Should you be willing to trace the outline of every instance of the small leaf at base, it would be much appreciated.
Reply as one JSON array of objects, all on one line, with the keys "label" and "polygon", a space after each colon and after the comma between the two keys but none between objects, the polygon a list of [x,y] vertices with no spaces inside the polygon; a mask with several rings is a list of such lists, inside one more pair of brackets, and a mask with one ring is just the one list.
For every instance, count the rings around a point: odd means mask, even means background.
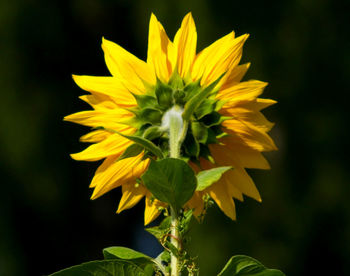
[{"label": "small leaf at base", "polygon": [[269,269],[256,260],[250,257],[242,255],[236,255],[231,258],[224,268],[217,276],[285,276],[285,274],[278,270],[274,269]]},{"label": "small leaf at base", "polygon": [[216,182],[219,181],[223,174],[233,167],[230,166],[225,166],[221,167],[217,167],[212,169],[202,171],[197,174],[197,179],[198,185],[196,190],[201,191],[202,191],[210,186]]}]

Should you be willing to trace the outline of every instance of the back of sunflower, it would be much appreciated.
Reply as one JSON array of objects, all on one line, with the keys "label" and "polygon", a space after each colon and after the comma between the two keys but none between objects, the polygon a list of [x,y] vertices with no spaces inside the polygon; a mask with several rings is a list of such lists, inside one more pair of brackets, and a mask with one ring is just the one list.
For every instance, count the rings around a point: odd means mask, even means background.
[{"label": "back of sunflower", "polygon": [[[236,36],[233,31],[196,54],[197,39],[196,27],[190,12],[185,17],[173,41],[170,41],[162,25],[152,13],[150,21],[147,61],[142,61],[113,42],[103,38],[102,45],[106,63],[111,75],[104,77],[73,75],[74,82],[89,94],[79,97],[91,106],[92,110],[78,112],[63,119],[90,127],[92,131],[81,137],[81,141],[91,143],[84,151],[70,155],[73,159],[84,161],[102,161],[89,186],[94,189],[91,198],[95,199],[115,188],[122,187],[122,194],[117,213],[132,207],[145,198],[144,224],[147,225],[162,214],[163,219],[159,226],[145,228],[157,238],[164,250],[156,259],[128,248],[115,246],[103,250],[105,259],[81,264],[52,274],[56,276],[79,275],[199,275],[199,269],[186,250],[186,236],[193,217],[200,222],[204,219],[208,208],[213,201],[232,220],[236,219],[235,204],[233,198],[242,201],[244,195],[261,202],[261,196],[245,168],[269,169],[269,165],[261,152],[276,150],[275,144],[267,133],[273,126],[260,111],[275,103],[274,100],[259,98],[267,83],[255,80],[241,81],[251,64],[240,64],[243,46],[249,35]],[[249,275],[279,276],[284,274],[277,270],[267,268],[250,256],[237,255],[232,257],[218,276]]]}]

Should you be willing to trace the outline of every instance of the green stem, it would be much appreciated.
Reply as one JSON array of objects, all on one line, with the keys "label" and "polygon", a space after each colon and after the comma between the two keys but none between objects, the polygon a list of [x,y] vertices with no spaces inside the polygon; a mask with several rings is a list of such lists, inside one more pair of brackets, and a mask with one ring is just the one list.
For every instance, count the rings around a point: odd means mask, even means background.
[{"label": "green stem", "polygon": [[[170,115],[169,120],[169,133],[170,155],[171,158],[180,158],[181,156],[180,152],[181,146],[187,131],[187,123],[182,120],[182,117],[178,115]],[[181,238],[179,231],[179,221],[178,214],[171,207],[171,243],[175,248],[178,253],[180,249]],[[170,262],[171,270],[171,276],[180,276],[180,266],[178,256],[171,252],[171,264]]]},{"label": "green stem", "polygon": [[[178,229],[178,225],[179,221],[176,213],[171,207],[171,244],[175,247],[178,252],[179,250],[179,243],[180,237]],[[179,267],[180,269],[178,257],[172,252],[171,253],[171,276],[179,276],[180,274]]]},{"label": "green stem", "polygon": [[185,126],[180,113],[177,113],[180,108],[176,106],[172,109],[174,110],[173,112],[169,114],[169,135],[170,153],[170,157],[175,158],[180,158],[180,152],[181,144],[183,140],[184,133],[187,129]]}]

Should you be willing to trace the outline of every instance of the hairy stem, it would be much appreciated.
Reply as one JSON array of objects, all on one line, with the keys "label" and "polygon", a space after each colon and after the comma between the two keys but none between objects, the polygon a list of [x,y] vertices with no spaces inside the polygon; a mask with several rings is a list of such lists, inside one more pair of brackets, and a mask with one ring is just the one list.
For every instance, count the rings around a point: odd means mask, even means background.
[{"label": "hairy stem", "polygon": [[[170,153],[170,157],[175,158],[181,158],[180,148],[185,136],[187,131],[187,123],[182,120],[181,114],[182,110],[175,106],[172,111],[169,115],[169,135]],[[179,252],[180,248],[181,239],[179,231],[179,219],[178,215],[174,209],[170,208],[171,214],[171,244],[173,245],[177,252]],[[171,251],[171,276],[180,276],[180,266],[178,256]]]},{"label": "hairy stem", "polygon": [[[175,211],[171,209],[171,228],[172,226],[171,233],[171,244],[177,249],[175,250],[179,250],[179,240],[180,238],[178,228],[178,223],[179,223],[177,215]],[[180,270],[178,257],[172,252],[171,253],[171,276],[176,276],[180,275]]]}]

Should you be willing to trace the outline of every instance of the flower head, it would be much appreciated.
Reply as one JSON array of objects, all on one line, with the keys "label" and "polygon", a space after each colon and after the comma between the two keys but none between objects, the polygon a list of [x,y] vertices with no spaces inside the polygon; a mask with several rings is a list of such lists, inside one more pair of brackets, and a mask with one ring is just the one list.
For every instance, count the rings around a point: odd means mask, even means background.
[{"label": "flower head", "polygon": [[[243,45],[247,38],[247,34],[236,37],[233,31],[196,54],[197,33],[191,13],[185,16],[173,42],[169,39],[163,27],[152,13],[150,21],[147,62],[142,61],[113,42],[103,39],[102,46],[107,66],[112,76],[102,77],[73,75],[77,85],[91,94],[79,97],[92,106],[93,110],[79,112],[65,117],[65,120],[91,127],[93,131],[81,137],[82,142],[93,143],[82,152],[70,155],[76,160],[91,161],[104,160],[97,170],[90,185],[93,189],[92,200],[121,185],[123,194],[118,207],[117,213],[134,206],[145,196],[145,224],[149,223],[159,215],[161,207],[166,205],[153,197],[140,180],[141,175],[146,171],[151,158],[155,159],[160,158],[157,149],[167,156],[169,147],[169,137],[165,130],[167,125],[167,114],[184,110],[188,128],[180,150],[182,156],[195,171],[223,166],[232,166],[233,170],[227,171],[218,182],[201,191],[196,191],[185,207],[193,208],[197,217],[204,212],[205,198],[210,196],[227,216],[235,220],[235,207],[233,199],[243,200],[243,194],[260,201],[260,194],[244,168],[269,169],[268,163],[260,152],[275,150],[276,146],[267,133],[274,126],[262,115],[261,110],[275,103],[273,100],[258,98],[267,83],[255,80],[240,82],[251,64],[239,65]],[[202,99],[193,104],[193,99],[200,94]],[[147,141],[147,146],[142,146],[134,141]],[[193,112],[189,115],[186,110],[191,103]]]}]

